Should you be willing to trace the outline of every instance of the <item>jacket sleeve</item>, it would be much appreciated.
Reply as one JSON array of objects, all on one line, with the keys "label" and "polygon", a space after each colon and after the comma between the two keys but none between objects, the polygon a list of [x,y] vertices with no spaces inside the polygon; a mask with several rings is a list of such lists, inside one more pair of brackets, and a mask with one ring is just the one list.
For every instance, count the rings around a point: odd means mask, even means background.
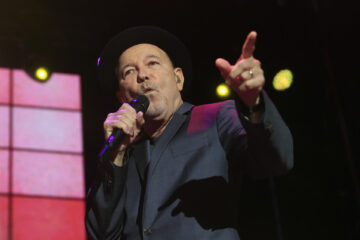
[{"label": "jacket sleeve", "polygon": [[293,167],[293,142],[291,133],[281,117],[275,106],[265,92],[261,92],[264,102],[264,111],[261,123],[253,123],[246,118],[241,112],[241,108],[239,103],[240,99],[235,99],[235,105],[233,100],[224,103],[218,113],[217,121],[219,136],[224,148],[227,153],[229,160],[241,161],[241,166],[245,174],[253,178],[262,178],[285,174]]},{"label": "jacket sleeve", "polygon": [[127,165],[119,168],[109,161],[105,163],[101,163],[98,168],[96,179],[89,191],[87,197],[87,206],[85,220],[85,225],[88,239],[119,239],[123,228],[125,219],[124,206],[126,191],[124,190],[125,186],[127,171]]}]

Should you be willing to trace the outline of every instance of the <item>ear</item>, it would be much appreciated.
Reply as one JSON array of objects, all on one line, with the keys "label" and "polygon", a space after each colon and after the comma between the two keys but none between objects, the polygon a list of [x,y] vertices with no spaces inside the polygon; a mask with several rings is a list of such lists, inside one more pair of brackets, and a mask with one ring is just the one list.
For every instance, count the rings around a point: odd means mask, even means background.
[{"label": "ear", "polygon": [[180,92],[182,91],[184,83],[184,77],[183,72],[181,68],[175,68],[174,71],[175,74],[177,87]]}]

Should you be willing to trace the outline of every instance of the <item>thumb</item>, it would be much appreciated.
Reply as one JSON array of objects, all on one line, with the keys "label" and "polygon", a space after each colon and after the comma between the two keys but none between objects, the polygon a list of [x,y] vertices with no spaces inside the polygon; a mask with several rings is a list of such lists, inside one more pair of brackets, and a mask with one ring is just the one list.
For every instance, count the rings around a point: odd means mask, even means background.
[{"label": "thumb", "polygon": [[143,112],[139,111],[136,116],[136,121],[138,129],[139,128],[141,128],[145,122],[143,115]]},{"label": "thumb", "polygon": [[227,78],[227,77],[231,71],[231,67],[230,63],[226,60],[222,58],[218,58],[217,60],[216,58],[215,64],[217,68],[218,68],[220,72],[223,77],[223,78]]}]

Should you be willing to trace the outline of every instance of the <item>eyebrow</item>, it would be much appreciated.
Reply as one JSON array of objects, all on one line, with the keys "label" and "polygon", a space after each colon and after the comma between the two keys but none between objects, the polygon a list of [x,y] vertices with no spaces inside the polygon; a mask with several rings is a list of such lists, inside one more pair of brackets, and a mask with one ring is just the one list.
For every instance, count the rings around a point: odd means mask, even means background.
[{"label": "eyebrow", "polygon": [[147,59],[152,58],[156,58],[160,60],[160,57],[152,54],[150,55],[148,55],[144,58]]},{"label": "eyebrow", "polygon": [[[148,55],[145,57],[145,60],[151,58],[155,58],[159,60],[160,60],[160,57],[152,54]],[[126,68],[130,66],[132,66],[132,64],[128,64],[124,65],[124,66],[120,68],[120,72],[121,72]]]}]

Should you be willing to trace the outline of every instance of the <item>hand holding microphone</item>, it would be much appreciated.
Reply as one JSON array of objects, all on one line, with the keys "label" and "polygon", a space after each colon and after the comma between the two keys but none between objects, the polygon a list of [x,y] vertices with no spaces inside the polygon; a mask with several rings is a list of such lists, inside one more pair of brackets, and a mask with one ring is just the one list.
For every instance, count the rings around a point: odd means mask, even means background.
[{"label": "hand holding microphone", "polygon": [[99,155],[101,157],[109,152],[118,153],[124,152],[127,147],[132,143],[140,132],[145,121],[143,115],[146,111],[149,105],[149,101],[147,97],[143,95],[139,95],[129,103],[125,103],[120,107],[118,111],[113,113],[109,113],[104,123],[104,129],[106,141],[103,149]]}]

